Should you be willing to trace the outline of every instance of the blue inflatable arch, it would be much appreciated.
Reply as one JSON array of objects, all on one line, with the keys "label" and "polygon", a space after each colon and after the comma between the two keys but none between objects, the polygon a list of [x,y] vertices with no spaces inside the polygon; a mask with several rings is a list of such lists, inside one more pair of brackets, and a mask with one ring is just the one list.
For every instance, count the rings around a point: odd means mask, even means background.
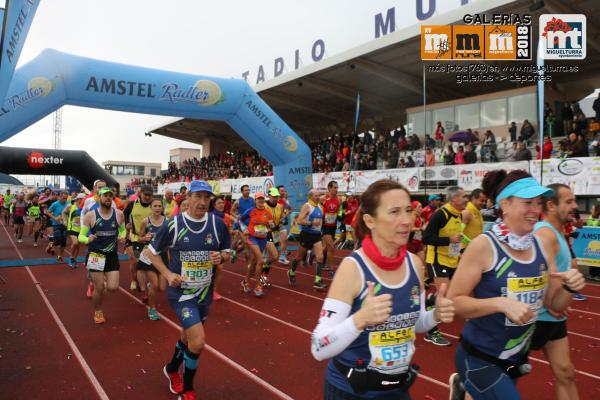
[{"label": "blue inflatable arch", "polygon": [[219,120],[227,123],[256,150],[274,166],[275,185],[285,185],[289,193],[289,199],[295,209],[300,206],[312,186],[312,163],[310,149],[292,130],[253,90],[244,80],[216,78],[164,71],[85,58],[47,49],[32,61],[15,71],[3,105],[0,109],[0,143],[64,105],[73,105],[122,111],[210,120]]}]

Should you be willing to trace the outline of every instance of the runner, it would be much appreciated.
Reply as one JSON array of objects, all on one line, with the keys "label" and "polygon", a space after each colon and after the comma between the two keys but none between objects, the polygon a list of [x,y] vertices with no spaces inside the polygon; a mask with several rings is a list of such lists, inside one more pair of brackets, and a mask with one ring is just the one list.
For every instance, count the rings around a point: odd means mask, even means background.
[{"label": "runner", "polygon": [[[461,213],[467,203],[467,199],[464,190],[459,187],[448,187],[446,196],[448,203],[436,210],[429,220],[423,234],[423,243],[427,245],[426,261],[430,280],[432,277],[437,289],[443,283],[448,284],[456,270],[460,254],[462,236]],[[448,346],[452,343],[444,337],[437,327],[425,336],[425,341],[440,346]],[[435,305],[435,295],[431,293],[427,297],[427,307]]]},{"label": "runner", "polygon": [[56,252],[56,261],[62,263],[63,261],[63,255],[67,239],[67,229],[65,220],[63,218],[63,211],[70,205],[67,201],[68,197],[68,192],[64,191],[60,193],[60,198],[49,206],[46,215],[52,220],[53,234],[53,248]]},{"label": "runner", "polygon": [[10,226],[11,218],[10,212],[9,210],[15,196],[12,194],[10,189],[9,190],[8,188],[3,196],[3,201],[2,210],[4,218],[4,222],[7,227]]},{"label": "runner", "polygon": [[[190,183],[189,199],[190,207],[188,211],[170,220],[168,225],[160,227],[149,246],[151,262],[168,281],[167,297],[171,306],[177,315],[183,327],[182,333],[170,362],[162,370],[169,380],[169,390],[175,394],[180,394],[180,400],[196,400],[193,382],[198,365],[200,353],[203,349],[206,341],[203,324],[208,316],[212,295],[215,267],[227,261],[229,257],[230,237],[224,222],[215,216],[207,213],[210,200],[213,194],[211,186],[204,181],[195,180]],[[168,251],[170,256],[168,267],[163,261],[160,254]],[[183,383],[178,369],[184,363]]]},{"label": "runner", "polygon": [[[556,399],[561,400],[574,400],[579,399],[575,378],[575,370],[570,357],[570,348],[567,333],[566,315],[559,315],[543,307],[540,312],[532,338],[530,347],[533,351],[542,349],[555,377],[555,383]],[[565,238],[565,232],[564,228],[567,223],[572,222],[574,213],[577,208],[576,199],[570,187],[563,184],[552,184],[547,186],[554,191],[554,195],[546,198],[543,204],[543,220],[535,225],[534,232],[554,249],[557,272],[566,272],[570,270],[572,258],[570,250]]]},{"label": "runner", "polygon": [[322,231],[323,235],[324,251],[324,270],[331,270],[327,263],[335,263],[334,256],[335,250],[334,243],[337,229],[339,209],[341,204],[337,195],[338,191],[338,183],[335,181],[330,181],[327,186],[328,192],[325,197],[325,201],[323,205],[324,218]]},{"label": "runner", "polygon": [[422,240],[423,234],[423,230],[424,222],[421,216],[422,209],[422,205],[419,201],[415,200],[410,203],[413,209],[414,219],[414,223],[411,229],[411,233],[408,245],[408,250],[412,253],[418,256],[420,260],[424,263],[425,261],[425,247]]},{"label": "runner", "polygon": [[[215,196],[211,201],[209,208],[209,212],[222,219],[226,225],[228,233],[231,235],[232,228],[234,223],[238,221],[235,218],[225,211],[225,201],[223,196]],[[213,294],[213,300],[217,301],[221,299],[221,295],[219,294],[217,289],[220,287],[220,283],[222,276],[222,270],[223,266],[220,263],[215,271],[215,278]]]},{"label": "runner", "polygon": [[238,252],[243,251],[245,247],[246,241],[245,236],[247,236],[247,228],[241,221],[241,215],[254,206],[254,200],[250,196],[250,189],[248,185],[244,184],[240,188],[242,196],[233,203],[231,211],[231,214],[238,219],[238,223],[233,225],[232,262],[236,261]]},{"label": "runner", "polygon": [[[151,260],[148,254],[149,250],[147,245],[152,239],[160,228],[167,223],[167,219],[163,214],[163,203],[161,199],[156,198],[152,200],[150,205],[152,214],[141,222],[139,233],[138,242],[144,245],[141,251],[137,267],[137,272],[145,274],[145,280],[148,284],[147,311],[149,320],[159,320],[160,318],[156,309],[156,297],[157,291],[165,292],[167,283],[166,278],[159,273],[155,266],[152,265]],[[166,253],[160,254],[164,263],[167,264],[168,260]]]},{"label": "runner", "polygon": [[13,223],[15,230],[15,235],[18,243],[22,243],[22,239],[24,226],[24,218],[27,213],[27,204],[25,201],[23,193],[18,193],[12,201],[13,210],[12,213],[13,219]]},{"label": "runner", "polygon": [[90,274],[94,287],[92,298],[94,309],[94,321],[97,325],[106,322],[102,309],[102,305],[105,291],[116,292],[119,286],[119,265],[117,240],[124,244],[126,235],[125,221],[123,212],[114,208],[113,193],[109,188],[104,187],[97,192],[100,198],[100,207],[89,212],[83,217],[81,229],[78,237],[80,242],[88,245],[88,252],[85,263]]},{"label": "runner", "polygon": [[126,250],[130,260],[130,269],[131,277],[130,290],[137,289],[142,292],[142,299],[145,303],[148,301],[146,275],[143,271],[138,273],[137,267],[141,250],[144,248],[144,244],[139,241],[140,226],[143,221],[152,214],[152,210],[150,206],[153,194],[153,188],[149,185],[144,185],[140,187],[139,198],[129,203],[123,212],[126,220],[129,231],[129,239],[126,246]]},{"label": "runner", "polygon": [[290,286],[295,287],[296,283],[295,273],[299,262],[305,259],[308,250],[312,250],[317,260],[316,273],[313,287],[319,290],[323,290],[328,287],[322,280],[322,271],[324,266],[323,259],[323,247],[321,231],[323,216],[322,206],[318,203],[319,199],[319,194],[317,190],[311,189],[308,195],[308,202],[303,205],[297,219],[297,223],[301,226],[300,238],[299,242],[300,246],[295,259],[292,262],[291,267],[287,273]]},{"label": "runner", "polygon": [[422,208],[421,217],[426,225],[429,221],[429,220],[433,214],[442,204],[440,195],[435,194],[428,196],[428,205]]},{"label": "runner", "polygon": [[[248,235],[246,244],[250,252],[250,260],[245,279],[241,281],[241,289],[244,293],[248,293],[252,291],[250,287],[250,278],[255,275],[256,285],[253,291],[256,297],[262,297],[264,294],[263,280],[261,280],[264,260],[263,253],[266,250],[268,231],[274,227],[273,216],[268,208],[265,207],[265,196],[263,192],[259,192],[254,195],[255,206],[245,211],[240,218],[240,222],[247,226]],[[275,250],[275,259],[277,258]]]},{"label": "runner", "polygon": [[358,213],[356,233],[363,244],[362,248],[343,260],[338,269],[322,308],[318,324],[312,335],[312,354],[319,361],[330,358],[325,374],[324,400],[357,399],[409,399],[408,392],[420,369],[411,363],[415,350],[415,332],[425,332],[440,322],[449,323],[453,321],[454,311],[452,302],[444,297],[446,286],[441,286],[435,310],[426,311],[423,283],[423,263],[406,250],[413,217],[409,193],[401,184],[388,180],[380,180],[370,185],[363,195],[360,209]]},{"label": "runner", "polygon": [[273,226],[268,232],[267,237],[266,250],[263,252],[267,255],[262,268],[261,285],[265,287],[271,286],[268,276],[273,262],[277,261],[279,255],[276,247],[280,240],[280,232],[285,212],[283,208],[279,202],[280,198],[280,193],[278,189],[273,186],[269,191],[269,198],[266,204],[266,208],[270,211],[273,218]]},{"label": "runner", "polygon": [[177,207],[177,203],[174,198],[172,190],[167,189],[165,192],[165,197],[163,201],[163,205],[165,212],[165,214],[167,218],[171,218],[173,216],[173,212],[176,207]]},{"label": "runner", "polygon": [[41,209],[39,205],[39,196],[36,194],[34,194],[29,205],[27,209],[27,213],[30,219],[31,223],[31,228],[30,232],[33,232],[34,238],[33,246],[36,247],[38,246],[38,240],[41,233],[42,227],[42,218]]},{"label": "runner", "polygon": [[346,193],[346,199],[341,205],[340,209],[342,213],[342,221],[340,229],[340,237],[334,242],[334,247],[338,248],[340,243],[344,243],[347,239],[347,235],[349,232],[352,236],[352,221],[359,207],[358,201],[351,190]]},{"label": "runner", "polygon": [[279,231],[280,252],[279,263],[286,265],[289,265],[289,261],[287,257],[288,236],[288,232],[287,227],[289,224],[289,216],[292,211],[292,208],[287,198],[287,191],[283,185],[279,185],[277,188],[280,194],[279,204],[281,205],[284,211],[284,215],[281,223],[281,227]]},{"label": "runner", "polygon": [[73,197],[74,202],[63,211],[63,220],[66,220],[67,233],[70,239],[71,245],[69,251],[71,255],[68,264],[72,268],[77,268],[77,259],[81,246],[78,238],[81,225],[81,207],[83,199],[87,196],[83,193],[80,193]]},{"label": "runner", "polygon": [[532,232],[542,210],[542,196],[552,195],[552,190],[542,186],[525,171],[516,170],[507,174],[503,169],[487,172],[482,183],[484,193],[495,201],[501,212],[502,220],[489,231],[473,240],[466,249],[447,295],[454,300],[457,315],[467,320],[462,332],[460,345],[456,352],[456,366],[459,376],[452,375],[450,380],[454,394],[457,388],[462,384],[473,399],[520,399],[516,384],[517,378],[529,372],[531,366],[527,364],[528,351],[538,314],[544,304],[559,313],[563,312],[572,301],[572,292],[584,287],[585,281],[580,272],[572,268],[567,272],[557,272],[555,261],[555,249],[547,243],[545,239],[534,236]]},{"label": "runner", "polygon": [[468,243],[483,232],[484,224],[481,210],[486,206],[487,198],[481,189],[474,189],[469,196],[469,201],[466,206],[466,207],[462,212],[462,223],[464,224],[463,235],[463,240],[462,247],[465,248]]}]

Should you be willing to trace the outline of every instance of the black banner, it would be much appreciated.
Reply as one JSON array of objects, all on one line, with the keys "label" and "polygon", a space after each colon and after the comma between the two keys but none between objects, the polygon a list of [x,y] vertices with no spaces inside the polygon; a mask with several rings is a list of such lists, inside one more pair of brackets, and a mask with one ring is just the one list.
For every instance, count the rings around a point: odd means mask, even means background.
[{"label": "black banner", "polygon": [[106,181],[108,186],[120,188],[118,182],[100,165],[86,152],[82,151],[27,148],[9,147],[0,147],[0,172],[8,174],[39,175],[59,175],[72,176],[76,178],[85,186],[92,191],[94,180],[101,179]]}]

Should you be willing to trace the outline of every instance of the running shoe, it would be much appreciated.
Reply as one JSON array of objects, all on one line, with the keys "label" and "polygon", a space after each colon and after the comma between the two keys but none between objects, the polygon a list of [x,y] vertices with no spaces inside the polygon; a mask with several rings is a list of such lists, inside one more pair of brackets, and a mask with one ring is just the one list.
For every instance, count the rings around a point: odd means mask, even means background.
[{"label": "running shoe", "polygon": [[464,389],[458,373],[451,374],[449,379],[450,393],[449,400],[465,400],[465,389]]},{"label": "running shoe", "polygon": [[218,293],[219,292],[213,291],[213,301],[217,301],[221,300],[222,296]]},{"label": "running shoe", "polygon": [[160,317],[156,309],[154,308],[148,308],[148,318],[151,320],[155,321],[160,320]]},{"label": "running shoe", "polygon": [[320,277],[316,277],[316,278],[313,284],[313,287],[318,290],[324,290],[327,288],[327,284],[324,283]]},{"label": "running shoe", "polygon": [[143,294],[141,299],[144,304],[147,304],[148,302],[148,296],[147,292],[143,292],[145,293]]},{"label": "running shoe", "polygon": [[102,324],[106,322],[105,318],[102,311],[100,309],[99,311],[95,311],[94,316],[94,322],[97,324]]},{"label": "running shoe", "polygon": [[291,287],[295,287],[296,285],[296,281],[295,272],[293,272],[290,268],[287,272],[288,281]]},{"label": "running shoe", "polygon": [[34,247],[38,247],[38,243],[36,242],[34,242],[33,245]]},{"label": "running shoe", "polygon": [[587,297],[578,292],[573,295],[573,300],[578,301],[586,301],[587,299]]},{"label": "running shoe", "polygon": [[258,297],[262,297],[264,294],[263,286],[259,285],[257,285],[253,291],[255,296]]},{"label": "running shoe", "polygon": [[86,297],[90,299],[92,298],[94,289],[94,286],[92,282],[89,282],[87,288],[86,293]]},{"label": "running shoe", "polygon": [[231,253],[231,263],[234,264],[235,264],[235,263],[237,259],[237,252],[236,250],[232,250]]},{"label": "running shoe", "polygon": [[64,261],[62,257],[60,256],[58,256],[56,257],[57,263],[63,263]]},{"label": "running shoe", "polygon": [[180,372],[173,372],[171,373],[167,371],[167,367],[165,365],[163,368],[163,372],[169,381],[169,389],[172,394],[179,394],[183,392],[184,387],[183,382],[179,373]]},{"label": "running shoe", "polygon": [[180,394],[178,399],[181,400],[197,400],[196,395],[194,391],[187,391],[181,394]]},{"label": "running shoe", "polygon": [[249,286],[248,284],[249,283],[244,280],[242,280],[240,284],[241,284],[241,290],[245,293],[250,293],[252,290]]},{"label": "running shoe", "polygon": [[130,286],[130,290],[135,290],[139,287],[137,287],[137,282],[135,281],[131,281]]},{"label": "running shoe", "polygon": [[76,269],[77,267],[77,263],[75,259],[74,258],[70,258],[70,261],[68,263],[69,267],[73,269]]},{"label": "running shoe", "polygon": [[18,239],[17,242],[17,243],[21,243],[24,241],[22,239]]},{"label": "running shoe", "polygon": [[429,333],[425,335],[424,340],[438,346],[450,346],[451,342],[444,338],[439,330],[438,330],[433,333]]},{"label": "running shoe", "polygon": [[270,287],[271,285],[270,281],[267,275],[266,274],[262,274],[260,278],[260,282],[261,286],[266,287]]},{"label": "running shoe", "polygon": [[290,262],[285,255],[283,255],[279,257],[279,263],[286,265],[289,265]]}]

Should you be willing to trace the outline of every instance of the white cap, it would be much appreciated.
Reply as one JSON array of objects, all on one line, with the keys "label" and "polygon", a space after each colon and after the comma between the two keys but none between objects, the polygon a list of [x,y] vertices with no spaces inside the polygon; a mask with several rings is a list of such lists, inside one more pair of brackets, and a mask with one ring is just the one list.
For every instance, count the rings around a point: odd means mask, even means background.
[{"label": "white cap", "polygon": [[353,196],[354,195],[352,191],[348,191],[346,194],[346,196]]}]

